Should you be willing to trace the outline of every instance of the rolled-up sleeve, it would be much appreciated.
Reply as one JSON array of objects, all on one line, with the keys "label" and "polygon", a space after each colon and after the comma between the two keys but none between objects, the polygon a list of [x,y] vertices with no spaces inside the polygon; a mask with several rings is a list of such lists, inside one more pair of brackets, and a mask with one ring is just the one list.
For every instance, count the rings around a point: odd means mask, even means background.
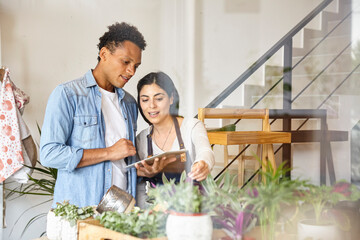
[{"label": "rolled-up sleeve", "polygon": [[63,86],[61,85],[54,89],[54,90],[50,96],[48,101],[41,133],[40,146],[40,161],[42,165],[63,170],[72,171],[76,168],[83,155],[83,149],[79,147],[69,146],[66,144],[72,132],[74,121],[74,109],[70,101],[68,94]]},{"label": "rolled-up sleeve", "polygon": [[196,157],[194,163],[203,160],[207,163],[210,170],[211,171],[215,163],[215,159],[213,150],[211,148],[207,134],[207,132],[204,125],[201,121],[198,121],[193,127],[191,136],[193,145],[194,145]]}]

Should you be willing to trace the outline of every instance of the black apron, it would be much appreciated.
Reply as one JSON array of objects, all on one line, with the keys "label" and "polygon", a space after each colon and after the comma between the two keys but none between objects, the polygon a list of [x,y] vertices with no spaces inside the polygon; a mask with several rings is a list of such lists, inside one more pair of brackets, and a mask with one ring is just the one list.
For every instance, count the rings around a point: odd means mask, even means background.
[{"label": "black apron", "polygon": [[[172,116],[173,121],[174,123],[176,134],[178,141],[180,150],[185,149],[185,148],[181,134],[179,124],[175,116]],[[154,156],[153,155],[152,138],[151,136],[153,132],[153,126],[150,132],[147,136],[147,141],[148,157]],[[162,184],[162,172],[151,178],[146,178],[145,176],[144,180],[148,181],[156,185],[157,184]],[[178,183],[180,179],[181,175],[181,173],[174,173],[166,172],[164,173],[167,178],[167,179],[171,179],[176,178],[175,182]],[[185,161],[185,171],[188,172],[191,168],[191,166],[189,166],[189,161]],[[178,162],[181,159],[177,159]],[[182,156],[185,156],[185,152],[184,155]],[[179,158],[179,156],[176,157]]]}]

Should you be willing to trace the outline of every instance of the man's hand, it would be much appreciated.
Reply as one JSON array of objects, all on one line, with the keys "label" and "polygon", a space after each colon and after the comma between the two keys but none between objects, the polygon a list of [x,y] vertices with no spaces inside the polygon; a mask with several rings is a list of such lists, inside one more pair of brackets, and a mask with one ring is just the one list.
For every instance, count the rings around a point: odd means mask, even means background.
[{"label": "man's hand", "polygon": [[107,160],[116,161],[122,159],[126,157],[135,155],[136,154],[136,150],[133,144],[130,140],[126,139],[119,139],[115,144],[110,147],[106,148],[90,149],[84,149],[82,158],[77,166],[78,168],[96,164],[100,162],[107,161]]},{"label": "man's hand", "polygon": [[136,154],[136,150],[132,142],[133,141],[123,138],[119,140],[115,143],[115,144],[108,148],[109,152],[109,159],[107,160],[116,161],[122,159],[129,156],[133,156]]},{"label": "man's hand", "polygon": [[208,165],[205,161],[201,160],[197,162],[192,166],[191,171],[188,175],[189,177],[198,181],[202,181],[202,180],[206,179],[206,178],[210,172]]},{"label": "man's hand", "polygon": [[151,178],[163,170],[165,166],[166,166],[171,163],[176,161],[176,157],[166,158],[168,157],[164,157],[160,159],[156,157],[152,165],[147,164],[146,161],[142,160],[141,163],[142,164],[136,163],[135,166],[137,170],[137,175],[139,176],[143,176]]}]

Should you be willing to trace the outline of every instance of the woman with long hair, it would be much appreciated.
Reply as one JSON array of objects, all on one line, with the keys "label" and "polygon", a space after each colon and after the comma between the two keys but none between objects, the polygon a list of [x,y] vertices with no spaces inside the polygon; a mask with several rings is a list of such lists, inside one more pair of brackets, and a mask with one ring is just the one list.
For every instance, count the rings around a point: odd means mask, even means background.
[{"label": "woman with long hair", "polygon": [[[179,96],[173,82],[169,76],[162,72],[152,72],[143,77],[137,84],[139,110],[143,118],[149,125],[149,127],[140,132],[137,136],[137,151],[140,159],[144,159],[150,156],[173,150],[186,149],[186,161],[185,168],[189,177],[197,181],[202,181],[208,176],[215,162],[214,155],[209,142],[204,124],[197,119],[193,118],[180,117],[178,113],[179,107]],[[161,182],[162,171],[165,166],[175,161],[180,161],[175,158],[166,159],[156,159],[152,165],[147,164],[145,161],[141,161],[142,164],[136,164],[137,172],[138,176],[143,176],[147,180],[155,184]],[[166,173],[168,178],[178,178],[179,174],[172,174]]]}]

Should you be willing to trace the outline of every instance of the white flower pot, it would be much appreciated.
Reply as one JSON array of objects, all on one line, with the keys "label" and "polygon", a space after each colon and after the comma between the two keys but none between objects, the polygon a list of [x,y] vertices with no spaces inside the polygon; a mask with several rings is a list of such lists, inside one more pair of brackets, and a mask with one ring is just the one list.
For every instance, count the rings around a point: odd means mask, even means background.
[{"label": "white flower pot", "polygon": [[307,219],[299,222],[298,223],[298,240],[314,239],[319,240],[340,240],[342,239],[338,228],[335,224],[317,225],[315,224],[315,220],[313,219]]},{"label": "white flower pot", "polygon": [[62,223],[61,238],[64,240],[77,240],[77,225],[71,226],[70,227],[70,222],[66,220],[62,219]]},{"label": "white flower pot", "polygon": [[212,222],[210,216],[205,214],[182,214],[170,213],[167,219],[166,226],[166,232],[168,240],[211,240],[213,231]]},{"label": "white flower pot", "polygon": [[53,211],[49,211],[47,215],[46,233],[49,240],[61,240],[61,218],[55,215]]}]

